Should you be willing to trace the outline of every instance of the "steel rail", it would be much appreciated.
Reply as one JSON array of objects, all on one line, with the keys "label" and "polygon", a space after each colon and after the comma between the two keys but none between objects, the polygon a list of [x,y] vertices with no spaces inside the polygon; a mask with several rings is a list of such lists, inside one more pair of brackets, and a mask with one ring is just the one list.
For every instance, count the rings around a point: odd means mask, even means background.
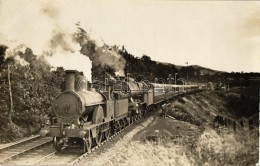
[{"label": "steel rail", "polygon": [[40,137],[40,135],[37,135],[24,139],[11,143],[10,144],[6,146],[0,147],[0,152],[7,149],[13,148],[15,146],[28,142],[35,140],[35,139],[39,139]]},{"label": "steel rail", "polygon": [[[18,156],[22,155],[30,151],[43,146],[48,144],[52,142],[52,140],[47,140],[45,141],[40,143],[36,145],[29,147],[28,148],[18,152],[11,152],[5,151],[8,153],[13,153],[15,154],[6,157],[2,159],[0,159],[0,163],[2,164],[9,161],[14,158]],[[10,150],[10,148],[7,149]],[[17,143],[16,145],[18,145]]]}]

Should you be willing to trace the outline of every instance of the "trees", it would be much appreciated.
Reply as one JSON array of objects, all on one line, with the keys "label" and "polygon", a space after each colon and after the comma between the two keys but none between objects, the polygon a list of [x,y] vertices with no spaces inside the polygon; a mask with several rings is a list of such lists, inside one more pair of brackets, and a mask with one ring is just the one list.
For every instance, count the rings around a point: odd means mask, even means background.
[{"label": "trees", "polygon": [[[2,89],[4,93],[1,95],[5,94],[6,91],[8,91],[9,97],[9,108],[7,112],[8,117],[7,115],[8,122],[9,124],[13,124],[12,119],[12,113],[14,109],[13,106],[12,88],[11,80],[11,76],[10,66],[12,65],[13,59],[9,58],[10,59],[5,60],[5,53],[8,47],[4,45],[0,45],[0,68],[2,78],[1,79],[1,89]],[[7,102],[7,98],[3,96],[1,96],[2,98],[2,105],[5,102]],[[7,72],[7,79],[6,77],[6,73],[3,72]]]},{"label": "trees", "polygon": [[[0,113],[1,119],[5,118],[4,122],[5,121],[7,120],[7,114],[10,115],[10,113],[8,111],[8,106],[7,102],[9,101],[8,94],[8,85],[7,87],[8,81],[10,78],[9,76],[7,80],[7,67],[6,62],[4,57],[5,55],[5,53],[8,47],[4,45],[0,45],[0,84],[2,94],[1,92],[0,95]],[[8,71],[10,71],[9,69],[9,65],[8,67]]]},{"label": "trees", "polygon": [[60,92],[60,86],[64,80],[63,78],[64,74],[64,69],[60,68],[55,71],[51,71],[51,67],[45,60],[42,56],[38,56],[34,55],[31,49],[27,48],[24,53],[19,53],[20,57],[25,59],[29,64],[24,66],[17,62],[14,67],[13,80],[14,102],[15,116],[14,121],[24,126],[28,126],[30,125],[39,127],[40,124],[43,120],[41,115],[48,114],[51,110],[51,105],[52,101],[56,95]]},{"label": "trees", "polygon": [[48,115],[51,111],[51,105],[54,98],[60,92],[60,88],[64,81],[64,77],[65,73],[63,68],[58,68],[55,70],[45,61],[44,57],[34,55],[31,49],[27,48],[23,51],[15,50],[8,58],[4,58],[7,47],[0,46],[0,80],[2,80],[0,83],[1,90],[0,97],[0,134],[6,134],[3,139],[11,140],[19,135],[21,136],[26,132],[20,132],[27,128],[34,127],[39,127],[43,120],[44,115]]}]

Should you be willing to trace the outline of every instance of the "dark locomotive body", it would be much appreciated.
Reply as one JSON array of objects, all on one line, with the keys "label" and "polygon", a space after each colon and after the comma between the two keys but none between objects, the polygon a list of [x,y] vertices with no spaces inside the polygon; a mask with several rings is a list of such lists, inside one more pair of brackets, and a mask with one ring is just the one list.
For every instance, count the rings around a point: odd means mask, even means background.
[{"label": "dark locomotive body", "polygon": [[103,139],[108,139],[110,135],[131,123],[140,117],[153,107],[157,106],[178,95],[199,90],[201,87],[194,85],[181,85],[159,84],[147,84],[143,82],[137,82],[128,79],[116,81],[112,84],[97,84],[93,86],[97,90],[95,90],[88,86],[86,78],[82,75],[78,75],[76,71],[72,70],[66,70],[66,90],[56,97],[53,102],[53,106],[55,115],[52,119],[52,125],[48,128],[44,128],[39,132],[43,136],[47,135],[53,137],[55,150],[60,151],[65,145],[82,144],[85,152],[90,150],[93,144],[99,145]]}]

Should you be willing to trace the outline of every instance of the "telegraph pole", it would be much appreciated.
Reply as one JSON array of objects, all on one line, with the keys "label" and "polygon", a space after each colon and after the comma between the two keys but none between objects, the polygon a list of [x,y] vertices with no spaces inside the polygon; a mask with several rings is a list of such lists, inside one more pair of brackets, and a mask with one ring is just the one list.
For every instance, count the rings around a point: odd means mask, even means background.
[{"label": "telegraph pole", "polygon": [[187,64],[186,72],[187,74],[187,83],[188,81],[188,62],[185,62],[185,64]]},{"label": "telegraph pole", "polygon": [[[176,80],[177,82],[176,78],[176,75],[179,73],[175,73],[175,84],[176,86]],[[176,91],[176,87],[175,86],[175,91]]]},{"label": "telegraph pole", "polygon": [[7,65],[8,69],[8,79],[9,93],[10,104],[9,104],[8,119],[9,123],[12,124],[13,123],[12,120],[13,106],[13,101],[12,94],[11,83],[10,79],[11,81],[10,74],[10,68],[9,64]]},{"label": "telegraph pole", "polygon": [[175,86],[176,84],[176,75],[179,73],[175,73]]}]

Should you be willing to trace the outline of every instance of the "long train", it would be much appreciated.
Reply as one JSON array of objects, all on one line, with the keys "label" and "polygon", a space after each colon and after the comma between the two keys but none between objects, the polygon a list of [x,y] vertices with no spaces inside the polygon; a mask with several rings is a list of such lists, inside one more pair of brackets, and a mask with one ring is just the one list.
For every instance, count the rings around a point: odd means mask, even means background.
[{"label": "long train", "polygon": [[135,82],[128,79],[118,81],[111,84],[103,83],[92,85],[96,89],[88,87],[87,79],[74,70],[67,70],[65,78],[66,85],[66,89],[55,98],[53,102],[53,110],[56,117],[52,117],[51,124],[48,128],[46,127],[42,128],[40,132],[40,136],[49,136],[53,137],[53,143],[56,150],[59,151],[65,146],[82,145],[84,152],[90,151],[91,147],[94,145],[99,145],[103,139],[108,139],[111,134],[120,130],[140,117],[150,110],[161,105],[161,104],[178,95],[197,91],[203,88],[202,86],[194,85],[182,85],[162,84],[139,82]]}]

